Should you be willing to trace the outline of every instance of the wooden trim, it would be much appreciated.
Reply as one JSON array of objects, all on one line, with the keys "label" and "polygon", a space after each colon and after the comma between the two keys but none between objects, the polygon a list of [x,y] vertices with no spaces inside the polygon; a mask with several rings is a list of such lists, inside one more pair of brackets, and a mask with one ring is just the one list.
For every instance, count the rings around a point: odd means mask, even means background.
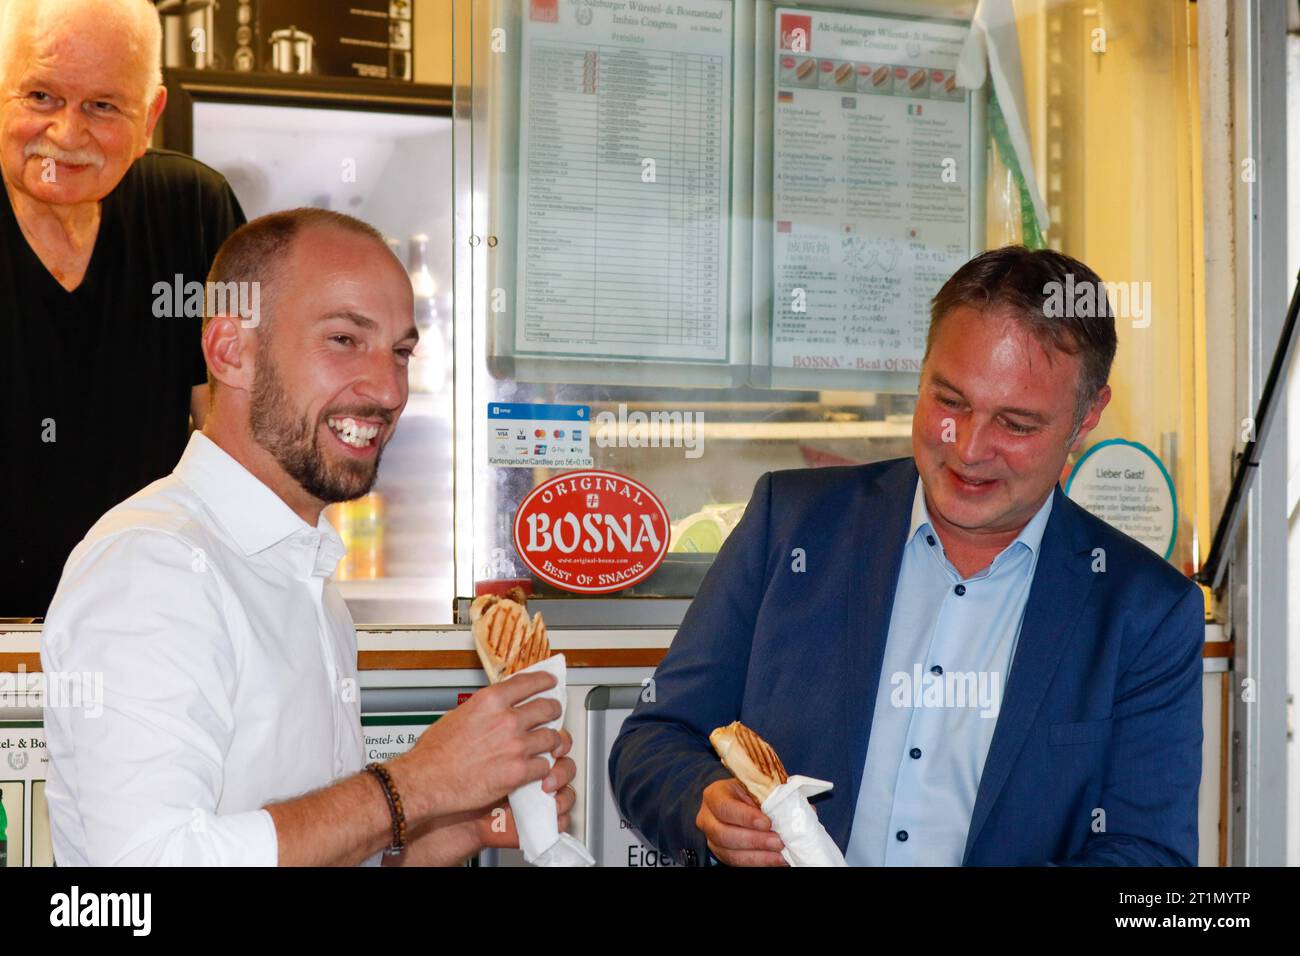
[{"label": "wooden trim", "polygon": [[164,84],[168,89],[183,88],[201,93],[238,96],[250,99],[334,100],[340,102],[364,102],[393,105],[413,104],[436,107],[450,115],[454,99],[453,86],[445,84],[424,84],[399,80],[361,77],[308,75],[263,71],[246,72],[165,68]]},{"label": "wooden trim", "polygon": [[475,651],[418,651],[402,650],[400,651],[359,651],[358,656],[358,669],[363,671],[376,670],[464,669],[480,668],[480,663]]},{"label": "wooden trim", "polygon": [[[384,670],[478,669],[481,665],[475,651],[405,651],[360,651],[358,655],[358,670]],[[597,649],[562,649],[569,667],[656,667],[667,653],[665,648],[641,648]]]},{"label": "wooden trim", "polygon": [[366,108],[370,111],[453,116],[453,92],[450,86],[407,83],[400,81],[269,73],[238,73],[170,68],[164,71],[164,84],[168,90],[168,100],[154,138],[163,148],[193,154],[193,103],[206,101],[344,109]]},{"label": "wooden trim", "polygon": [[[401,651],[359,651],[358,656],[358,669],[362,671],[383,670],[420,670],[479,669],[480,663],[476,652],[459,650],[433,651]],[[579,649],[563,650],[569,667],[656,667],[667,653],[665,648]],[[40,653],[0,653],[0,672],[17,672],[20,666],[27,672],[41,671]]]},{"label": "wooden trim", "polygon": [[41,670],[41,665],[39,651],[29,653],[0,653],[0,672],[9,673],[17,672],[20,666],[24,668],[26,672],[37,672]]},{"label": "wooden trim", "polygon": [[408,111],[420,107],[440,115],[450,115],[452,100],[445,96],[388,95],[384,93],[318,90],[289,87],[273,89],[245,85],[210,83],[186,83],[183,88],[193,99],[224,97],[232,100],[280,105],[310,103],[323,103],[341,106],[370,106],[372,111],[387,106],[396,106]]},{"label": "wooden trim", "polygon": [[[363,650],[358,652],[358,669],[362,671],[381,670],[418,670],[477,669],[480,665],[476,652],[467,650],[449,650],[437,651],[415,650],[371,651]],[[569,667],[657,667],[666,654],[667,648],[572,648],[563,650]],[[0,653],[0,672],[16,672],[21,665],[28,673],[41,671],[39,652]],[[1231,658],[1233,642],[1211,642],[1204,645],[1203,658]]]}]

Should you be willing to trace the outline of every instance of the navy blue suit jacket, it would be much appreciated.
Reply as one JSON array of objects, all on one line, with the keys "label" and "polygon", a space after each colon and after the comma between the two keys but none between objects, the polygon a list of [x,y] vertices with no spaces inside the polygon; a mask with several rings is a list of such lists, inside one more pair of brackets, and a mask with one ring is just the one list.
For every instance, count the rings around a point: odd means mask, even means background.
[{"label": "navy blue suit jacket", "polygon": [[[707,843],[695,824],[705,786],[728,775],[709,745],[709,731],[739,718],[771,743],[789,771],[833,781],[834,791],[813,800],[821,821],[842,851],[847,846],[856,807],[917,474],[911,458],[859,466],[773,472],[760,478],[747,510],[710,569],[654,679],[653,695],[645,693],[613,745],[609,769],[615,799],[624,817],[656,848],[685,863],[708,860]],[[1044,535],[1020,635],[970,822],[962,865],[1194,865],[1197,857],[1197,795],[1201,769],[1203,600],[1197,587],[1154,553],[1066,499],[1058,486]],[[794,549],[804,549],[806,570],[795,571]]]}]

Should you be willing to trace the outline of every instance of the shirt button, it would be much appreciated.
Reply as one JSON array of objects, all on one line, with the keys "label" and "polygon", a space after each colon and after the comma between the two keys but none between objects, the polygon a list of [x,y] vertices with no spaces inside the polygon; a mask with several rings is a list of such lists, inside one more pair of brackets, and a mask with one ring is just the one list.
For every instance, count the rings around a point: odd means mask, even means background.
[{"label": "shirt button", "polygon": [[939,665],[935,664],[930,669],[930,673],[937,675],[943,675],[943,668]]},{"label": "shirt button", "polygon": [[896,833],[896,839],[900,842],[906,842],[908,838],[908,834],[906,830],[901,830]]},{"label": "shirt button", "polygon": [[910,756],[914,759],[918,759],[922,756],[922,752],[920,748],[915,748],[915,747],[910,750]]},{"label": "shirt button", "polygon": [[926,538],[927,543],[931,546],[935,546],[935,539],[933,535],[927,535]]},{"label": "shirt button", "polygon": [[959,596],[963,596],[966,592],[966,588],[964,584],[958,584],[954,589],[955,593]]}]

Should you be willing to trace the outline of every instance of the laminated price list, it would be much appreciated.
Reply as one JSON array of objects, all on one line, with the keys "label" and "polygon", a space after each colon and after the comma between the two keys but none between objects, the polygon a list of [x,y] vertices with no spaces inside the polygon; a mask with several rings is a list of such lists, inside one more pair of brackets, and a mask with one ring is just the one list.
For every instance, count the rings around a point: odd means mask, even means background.
[{"label": "laminated price list", "polygon": [[590,37],[529,35],[525,49],[521,95],[518,298],[515,345],[518,352],[695,361],[727,360],[726,295],[730,178],[730,19],[725,32],[704,32],[668,45],[659,28],[589,24]]}]

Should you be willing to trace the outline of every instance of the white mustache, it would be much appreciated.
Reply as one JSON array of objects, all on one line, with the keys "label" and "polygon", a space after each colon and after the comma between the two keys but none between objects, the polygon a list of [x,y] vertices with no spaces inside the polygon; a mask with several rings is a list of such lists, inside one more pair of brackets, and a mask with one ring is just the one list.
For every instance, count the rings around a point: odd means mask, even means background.
[{"label": "white mustache", "polygon": [[101,169],[104,164],[104,158],[97,153],[88,150],[66,151],[45,142],[34,142],[28,144],[24,150],[25,159],[35,156],[47,158],[69,165],[90,165]]}]

